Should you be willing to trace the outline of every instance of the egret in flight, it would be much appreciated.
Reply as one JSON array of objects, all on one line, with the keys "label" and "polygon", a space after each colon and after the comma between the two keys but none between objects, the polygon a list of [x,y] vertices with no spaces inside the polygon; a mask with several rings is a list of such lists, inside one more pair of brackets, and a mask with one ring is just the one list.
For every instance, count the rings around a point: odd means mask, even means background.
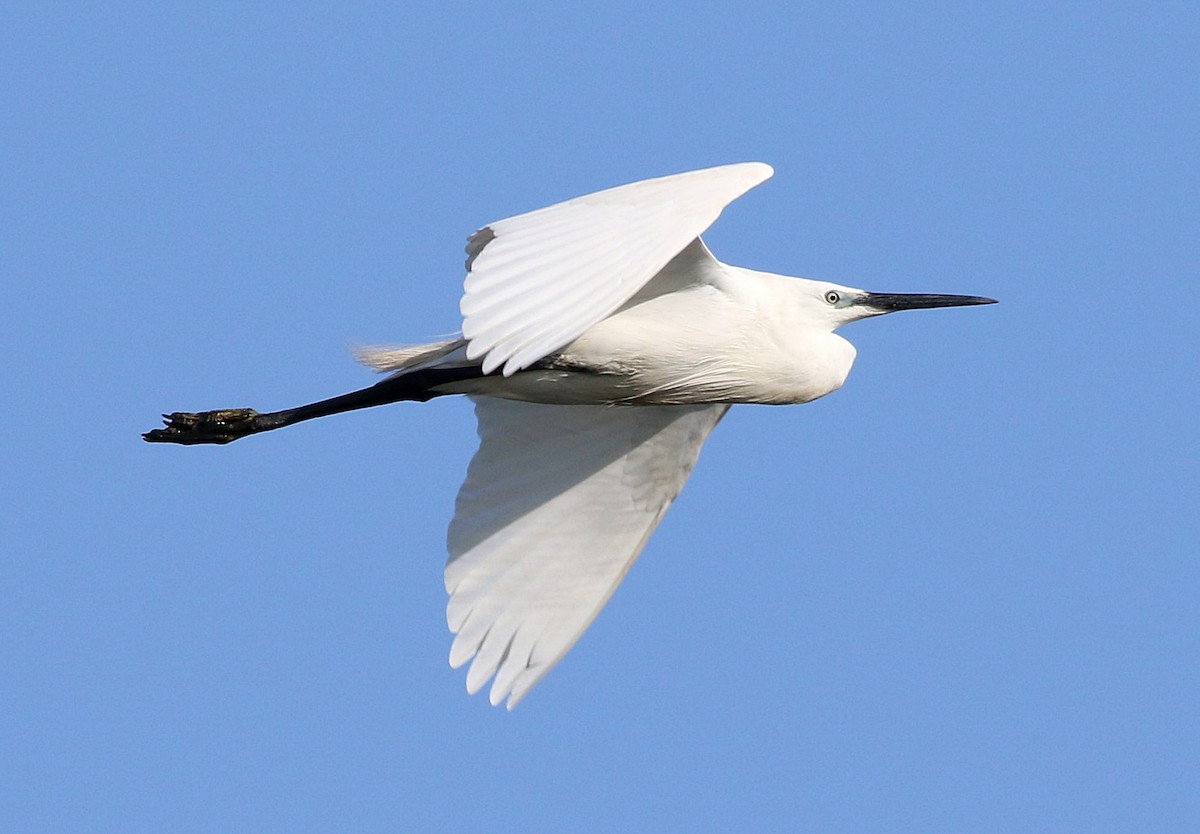
[{"label": "egret in flight", "polygon": [[880,293],[731,266],[716,260],[700,237],[729,203],[773,174],[764,163],[742,163],[689,172],[612,188],[489,224],[468,237],[461,337],[408,347],[362,349],[358,359],[389,376],[369,388],[269,414],[241,408],[165,415],[165,427],[144,434],[146,441],[188,444],[223,443],[311,419],[387,403],[462,394],[473,400],[480,443],[459,493],[448,533],[447,588],[452,667],[472,661],[465,684],[473,694],[491,679],[490,702],[514,707],[569,650],[605,605],[688,478],[708,435],[734,403],[786,404],[810,402],[842,387],[856,355],[854,346],[833,331],[851,321],[901,310],[995,303],[978,296]]}]

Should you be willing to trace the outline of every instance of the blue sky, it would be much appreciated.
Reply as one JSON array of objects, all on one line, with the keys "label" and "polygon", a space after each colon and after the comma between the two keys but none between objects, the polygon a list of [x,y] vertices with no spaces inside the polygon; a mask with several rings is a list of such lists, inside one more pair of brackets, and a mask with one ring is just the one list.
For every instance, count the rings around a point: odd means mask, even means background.
[{"label": "blue sky", "polygon": [[[659,4],[6,4],[0,13],[0,255],[4,409],[0,474],[0,829],[27,831],[755,830],[760,831],[1193,831],[1200,827],[1200,660],[1196,289],[1200,232],[1200,14],[1192,4]],[[902,314],[845,328],[860,357],[845,389],[806,407],[736,407],[711,438],[689,485],[616,596],[573,651],[512,714],[488,707],[445,662],[444,530],[475,439],[469,404],[451,399],[343,415],[220,448],[154,447],[138,439],[163,410],[289,406],[368,384],[347,347],[420,340],[456,330],[465,235],[486,222],[599,188],[702,166],[756,159],[775,165],[776,177],[735,204],[705,238],[723,261],[879,290],[976,293],[1001,299],[997,307]]]}]

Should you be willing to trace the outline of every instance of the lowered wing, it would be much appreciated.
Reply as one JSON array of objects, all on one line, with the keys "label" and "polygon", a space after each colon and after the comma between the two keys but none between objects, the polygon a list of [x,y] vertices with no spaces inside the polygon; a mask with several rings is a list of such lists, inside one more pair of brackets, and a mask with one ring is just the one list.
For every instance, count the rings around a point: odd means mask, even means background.
[{"label": "lowered wing", "polygon": [[569,650],[611,596],[689,476],[705,440],[729,406],[556,406],[473,396],[481,442],[459,494],[448,535],[449,558],[445,573],[449,628],[456,633],[449,661],[456,668],[474,658],[467,676],[467,689],[473,694],[495,675],[489,698],[494,705],[507,698],[510,710]]}]

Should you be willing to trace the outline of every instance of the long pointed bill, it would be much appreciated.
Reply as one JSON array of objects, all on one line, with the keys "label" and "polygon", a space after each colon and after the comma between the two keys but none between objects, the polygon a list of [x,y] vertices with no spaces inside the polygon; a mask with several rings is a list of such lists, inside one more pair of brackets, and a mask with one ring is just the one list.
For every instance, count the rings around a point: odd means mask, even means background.
[{"label": "long pointed bill", "polygon": [[909,309],[921,309],[943,307],[977,305],[998,303],[994,299],[975,296],[939,294],[906,294],[874,293],[868,292],[856,302],[862,306],[869,307],[885,313]]}]

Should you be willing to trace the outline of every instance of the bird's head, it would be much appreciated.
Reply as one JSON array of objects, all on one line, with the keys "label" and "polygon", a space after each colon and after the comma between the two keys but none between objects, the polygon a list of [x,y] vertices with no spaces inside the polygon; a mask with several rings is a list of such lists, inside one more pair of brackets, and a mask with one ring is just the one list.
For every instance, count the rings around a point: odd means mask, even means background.
[{"label": "bird's head", "polygon": [[997,303],[994,299],[976,296],[940,294],[877,293],[820,281],[803,279],[805,286],[805,306],[814,319],[827,323],[832,331],[850,322],[901,310],[988,304]]}]

